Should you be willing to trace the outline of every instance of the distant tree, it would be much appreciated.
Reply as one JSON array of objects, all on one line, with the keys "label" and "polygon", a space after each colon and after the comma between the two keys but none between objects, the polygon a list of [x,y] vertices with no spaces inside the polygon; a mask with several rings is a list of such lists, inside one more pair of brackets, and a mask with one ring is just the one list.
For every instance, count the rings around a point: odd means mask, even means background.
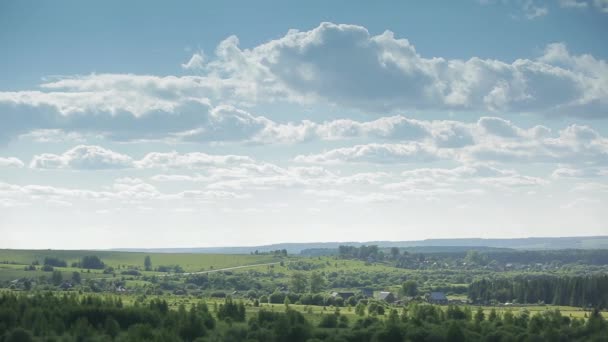
[{"label": "distant tree", "polygon": [[305,292],[305,291],[307,287],[307,279],[305,274],[303,273],[297,272],[292,275],[290,284],[292,292],[299,293]]},{"label": "distant tree", "polygon": [[449,327],[447,331],[446,341],[455,342],[465,341],[465,336],[460,326],[457,322],[452,322]]},{"label": "distant tree", "polygon": [[67,262],[63,260],[57,258],[49,257],[45,257],[44,260],[44,265],[48,265],[56,267],[67,267]]},{"label": "distant tree", "polygon": [[108,316],[105,321],[104,325],[104,329],[105,331],[110,337],[115,338],[120,332],[120,326],[118,322],[110,316]]},{"label": "distant tree", "polygon": [[317,293],[321,291],[325,285],[325,281],[324,276],[317,272],[312,272],[310,276],[310,285],[311,293]]},{"label": "distant tree", "polygon": [[80,284],[81,282],[81,276],[79,272],[73,272],[72,275],[72,282],[75,284]]},{"label": "distant tree", "polygon": [[238,322],[245,322],[245,308],[243,302],[235,303],[229,295],[225,300],[224,304],[220,304],[218,308],[217,315],[220,320],[226,321],[228,320]]},{"label": "distant tree", "polygon": [[355,313],[359,316],[364,316],[365,314],[366,309],[366,305],[364,303],[360,302],[356,305],[355,309]]},{"label": "distant tree", "polygon": [[80,267],[82,268],[89,269],[104,269],[105,265],[99,257],[95,256],[87,256],[83,257],[80,263]]},{"label": "distant tree", "polygon": [[416,282],[412,280],[408,280],[403,283],[401,288],[400,291],[401,295],[405,296],[414,297],[418,294],[418,287]]},{"label": "distant tree", "polygon": [[146,256],[144,262],[144,266],[146,271],[151,271],[152,269],[152,264],[150,256]]},{"label": "distant tree", "polygon": [[400,252],[398,247],[392,247],[391,250],[390,249],[392,259],[397,259],[398,255],[399,257]]},{"label": "distant tree", "polygon": [[475,322],[478,324],[485,320],[485,315],[483,311],[482,307],[479,307],[475,315]]},{"label": "distant tree", "polygon": [[51,279],[52,283],[57,286],[58,285],[60,285],[63,281],[63,277],[61,272],[59,271],[53,271]]},{"label": "distant tree", "polygon": [[11,342],[25,342],[34,341],[32,334],[28,331],[22,328],[16,328],[9,333],[4,341]]}]

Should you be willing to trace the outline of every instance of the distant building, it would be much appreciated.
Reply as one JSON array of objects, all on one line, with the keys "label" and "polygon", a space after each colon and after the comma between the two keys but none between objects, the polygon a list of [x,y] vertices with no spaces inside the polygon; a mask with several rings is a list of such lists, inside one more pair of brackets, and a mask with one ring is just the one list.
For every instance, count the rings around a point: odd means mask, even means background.
[{"label": "distant building", "polygon": [[331,294],[333,298],[339,297],[344,298],[342,299],[346,300],[351,297],[354,297],[355,295],[355,293],[353,292],[332,292]]},{"label": "distant building", "polygon": [[371,297],[373,297],[373,289],[367,288],[362,288],[361,291],[362,296],[370,298]]},{"label": "distant building", "polygon": [[443,305],[448,304],[448,300],[446,296],[443,292],[431,292],[427,297],[427,301],[430,303]]},{"label": "distant building", "polygon": [[389,303],[390,303],[394,302],[396,298],[395,297],[393,293],[385,291],[381,291],[378,295],[378,299],[383,300]]},{"label": "distant building", "polygon": [[61,288],[63,290],[68,290],[72,288],[74,286],[69,282],[64,282],[58,287]]}]

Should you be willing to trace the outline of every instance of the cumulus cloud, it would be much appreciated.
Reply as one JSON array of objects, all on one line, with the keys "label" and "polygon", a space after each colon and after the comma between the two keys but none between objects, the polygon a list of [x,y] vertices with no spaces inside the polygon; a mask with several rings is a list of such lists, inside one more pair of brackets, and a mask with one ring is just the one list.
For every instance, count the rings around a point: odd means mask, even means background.
[{"label": "cumulus cloud", "polygon": [[91,145],[79,145],[61,154],[56,154],[46,153],[34,156],[30,164],[30,168],[49,169],[79,169],[84,170],[89,169],[93,170],[106,169],[139,168],[176,169],[191,169],[206,168],[214,166],[222,166],[255,163],[251,157],[235,155],[212,155],[201,152],[182,153],[174,152],[151,152],[147,154],[139,160],[135,160],[131,157],[99,146]]},{"label": "cumulus cloud", "polygon": [[589,8],[593,8],[597,10],[602,13],[608,13],[608,0],[560,0],[559,3],[560,7],[565,8],[585,9]]},{"label": "cumulus cloud", "polygon": [[588,3],[584,0],[559,0],[559,3],[560,7],[567,8],[574,8],[581,9],[586,8],[588,7]]},{"label": "cumulus cloud", "polygon": [[[228,79],[248,79],[254,83],[270,82],[281,85],[287,98],[324,100],[331,103],[368,110],[383,111],[414,108],[419,109],[495,110],[508,111],[525,111],[593,117],[605,115],[607,87],[606,78],[606,62],[588,55],[578,56],[571,55],[563,44],[565,56],[572,63],[553,63],[543,55],[536,59],[519,59],[511,63],[474,57],[468,60],[451,60],[440,58],[424,58],[407,39],[397,39],[390,30],[374,37],[362,26],[323,23],[310,31],[291,30],[283,37],[243,51],[238,45],[238,39],[230,38],[220,44],[221,52],[209,66],[210,73],[221,72]],[[544,14],[543,7],[528,6],[530,17]],[[579,62],[586,58],[584,65]]]},{"label": "cumulus cloud", "polygon": [[89,169],[93,170],[106,169],[119,169],[133,167],[133,161],[131,157],[98,146],[88,145],[79,145],[59,155],[47,153],[34,156],[30,164],[30,168],[49,169],[63,168],[76,169]]},{"label": "cumulus cloud", "polygon": [[24,164],[20,159],[13,157],[3,158],[5,157],[0,157],[0,168],[20,168],[24,166]]},{"label": "cumulus cloud", "polygon": [[[295,162],[311,163],[363,162],[368,163],[396,163],[429,162],[440,160],[452,160],[469,163],[492,161],[502,163],[545,163],[593,165],[605,165],[608,161],[608,140],[589,126],[573,124],[559,131],[557,135],[551,133],[551,130],[543,126],[536,126],[528,129],[519,127],[506,120],[490,117],[483,117],[473,124],[454,124],[448,121],[440,121],[426,122],[428,137],[419,141],[385,144],[373,143],[333,149],[318,153],[296,156]],[[465,136],[466,144],[446,144],[446,136],[449,140],[452,136]]]},{"label": "cumulus cloud", "polygon": [[28,185],[18,185],[0,182],[0,198],[4,199],[0,202],[0,206],[8,207],[29,205],[38,201],[42,201],[48,204],[67,206],[84,201],[92,201],[99,204],[120,202],[127,204],[136,204],[147,203],[151,204],[177,200],[189,202],[210,202],[229,199],[243,199],[251,196],[246,193],[237,193],[226,191],[188,190],[175,193],[163,193],[154,186],[136,178],[122,178],[116,180],[111,186],[103,190],[91,190],[32,184]]},{"label": "cumulus cloud", "polygon": [[203,69],[205,60],[205,56],[204,56],[203,52],[195,52],[191,57],[188,62],[181,64],[182,68],[188,70],[198,70]]},{"label": "cumulus cloud", "polygon": [[166,153],[155,152],[149,153],[140,160],[136,161],[134,165],[139,168],[179,168],[190,169],[203,168],[213,166],[246,163],[252,163],[255,161],[251,158],[246,156],[230,155],[211,155],[200,152],[185,153],[181,154],[175,151]]},{"label": "cumulus cloud", "polygon": [[423,144],[418,143],[398,144],[380,144],[374,143],[372,144],[358,145],[330,150],[319,154],[299,155],[293,160],[303,163],[327,163],[350,162],[383,163],[403,163],[426,162],[433,161],[439,158],[438,151],[433,148]]},{"label": "cumulus cloud", "polygon": [[588,178],[603,177],[608,176],[608,168],[605,167],[601,168],[581,168],[563,167],[559,167],[552,172],[551,177],[554,179],[582,178]]},{"label": "cumulus cloud", "polygon": [[[518,59],[512,62],[472,57],[466,60],[421,56],[407,39],[397,38],[390,30],[378,35],[371,35],[364,26],[324,23],[309,31],[291,30],[284,36],[248,49],[241,49],[237,37],[229,37],[218,45],[213,58],[201,66],[203,57],[197,52],[185,66],[189,70],[199,65],[202,75],[164,76],[124,74],[92,74],[53,78],[34,90],[0,92],[0,107],[4,124],[0,129],[0,139],[5,141],[36,130],[60,130],[85,134],[98,134],[118,140],[157,139],[170,137],[204,141],[251,139],[263,140],[277,134],[281,140],[306,140],[312,130],[329,138],[362,132],[384,136],[391,135],[380,127],[394,125],[396,134],[418,135],[422,133],[415,123],[390,117],[363,125],[350,121],[312,125],[308,122],[279,124],[260,116],[255,116],[236,108],[258,103],[281,101],[300,103],[326,103],[378,113],[414,109],[418,111],[475,111],[526,112],[594,118],[604,117],[608,111],[608,63],[589,54],[573,55],[562,43],[550,44],[537,59]],[[212,107],[212,102],[230,105]]]}]

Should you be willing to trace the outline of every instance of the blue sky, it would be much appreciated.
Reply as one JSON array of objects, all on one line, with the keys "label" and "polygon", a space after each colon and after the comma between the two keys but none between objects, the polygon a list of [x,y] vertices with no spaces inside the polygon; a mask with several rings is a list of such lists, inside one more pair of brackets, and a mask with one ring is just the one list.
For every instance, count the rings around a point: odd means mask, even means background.
[{"label": "blue sky", "polygon": [[431,238],[599,235],[608,233],[604,208],[608,195],[608,48],[604,37],[608,29],[608,2],[601,0],[486,0],[482,1],[388,1],[373,5],[348,1],[262,2],[233,1],[152,3],[148,2],[6,1],[0,4],[0,226],[4,238],[0,247],[79,248],[247,245],[287,241],[404,240]]}]

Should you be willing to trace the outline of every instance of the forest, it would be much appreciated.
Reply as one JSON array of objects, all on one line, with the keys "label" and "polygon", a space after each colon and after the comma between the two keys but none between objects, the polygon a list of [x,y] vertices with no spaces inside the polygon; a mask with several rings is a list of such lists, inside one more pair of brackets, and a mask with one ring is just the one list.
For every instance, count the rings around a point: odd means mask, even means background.
[{"label": "forest", "polygon": [[246,317],[243,302],[235,303],[229,297],[221,304],[210,309],[205,302],[195,303],[188,308],[181,306],[175,310],[170,310],[165,300],[155,300],[144,306],[125,306],[119,298],[100,299],[94,296],[39,294],[33,296],[5,293],[0,296],[0,335],[3,341],[10,342],[17,341],[21,342],[34,341],[41,338],[46,341],[268,341],[406,341],[509,341],[513,340],[532,341],[536,340],[565,341],[604,341],[608,333],[608,325],[599,310],[593,310],[586,319],[565,317],[557,310],[550,310],[532,315],[525,310],[516,315],[509,311],[499,315],[494,309],[487,314],[480,308],[474,311],[469,307],[449,306],[445,309],[427,304],[412,304],[398,309],[393,307],[382,319],[375,313],[360,312],[352,322],[337,309],[326,313],[318,324],[313,324],[301,313],[290,308],[288,303],[280,310],[262,309]]}]

